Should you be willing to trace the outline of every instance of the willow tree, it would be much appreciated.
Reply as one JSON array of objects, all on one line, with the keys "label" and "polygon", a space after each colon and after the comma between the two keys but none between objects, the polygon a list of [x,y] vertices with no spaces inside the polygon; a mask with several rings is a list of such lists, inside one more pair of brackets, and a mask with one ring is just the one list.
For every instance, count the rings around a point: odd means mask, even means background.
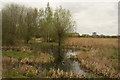
[{"label": "willow tree", "polygon": [[38,38],[42,36],[42,33],[43,29],[42,29],[44,25],[44,16],[43,18],[44,14],[44,10],[42,8],[38,10],[38,14],[36,22],[35,35],[36,38]]},{"label": "willow tree", "polygon": [[48,2],[47,6],[44,11],[44,17],[43,15],[44,20],[43,18],[44,25],[42,25],[41,30],[42,37],[44,38],[46,42],[49,42],[51,38],[53,30],[53,12]]},{"label": "willow tree", "polygon": [[31,8],[28,8],[27,11],[27,13],[25,17],[25,26],[24,31],[25,29],[24,38],[25,42],[27,43],[30,41],[28,40],[32,40],[30,39],[34,36],[36,28],[37,28],[38,24],[37,22],[38,18],[38,11],[35,7],[35,9]]},{"label": "willow tree", "polygon": [[[16,45],[17,44],[19,39],[21,39],[19,37],[20,35],[18,33],[18,29],[21,25],[20,21],[20,18],[22,18],[22,14],[23,16],[25,9],[24,11],[25,7],[20,5],[14,4],[7,4],[2,10],[2,31],[3,35],[2,33],[3,41],[3,45]],[[21,20],[22,21],[24,19]]]},{"label": "willow tree", "polygon": [[60,7],[56,9],[54,13],[54,20],[53,18],[54,22],[54,32],[53,36],[54,34],[54,39],[57,41],[58,45],[58,52],[60,57],[62,57],[61,52],[61,44],[64,43],[64,39],[67,38],[67,33],[69,33],[73,31],[74,29],[74,22],[72,18],[72,15],[71,15],[69,10],[64,9],[61,7]]}]

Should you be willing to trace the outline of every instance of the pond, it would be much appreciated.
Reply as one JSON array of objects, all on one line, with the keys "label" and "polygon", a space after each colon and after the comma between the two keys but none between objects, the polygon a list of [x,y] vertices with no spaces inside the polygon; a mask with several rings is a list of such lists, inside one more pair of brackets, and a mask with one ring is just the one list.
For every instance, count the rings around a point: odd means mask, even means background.
[{"label": "pond", "polygon": [[[80,67],[80,63],[77,61],[69,59],[70,56],[80,54],[80,51],[68,51],[67,54],[66,60],[67,58],[68,60],[71,65],[71,71],[77,74],[82,74],[85,75],[89,73],[86,72]],[[67,67],[67,66],[66,65],[66,67]]]},{"label": "pond", "polygon": [[[83,70],[80,66],[80,63],[78,61],[72,60],[71,61],[70,56],[80,54],[80,51],[76,51],[68,50],[64,51],[66,50],[62,50],[62,57],[60,62],[57,62],[48,64],[42,65],[40,69],[42,70],[43,74],[41,74],[41,76],[45,75],[45,71],[46,72],[51,68],[59,68],[59,69],[64,71],[67,72],[71,72],[71,71],[77,74],[81,74],[85,75],[89,74]],[[55,55],[56,51],[55,50],[51,50],[53,51],[49,52],[50,54]]]}]

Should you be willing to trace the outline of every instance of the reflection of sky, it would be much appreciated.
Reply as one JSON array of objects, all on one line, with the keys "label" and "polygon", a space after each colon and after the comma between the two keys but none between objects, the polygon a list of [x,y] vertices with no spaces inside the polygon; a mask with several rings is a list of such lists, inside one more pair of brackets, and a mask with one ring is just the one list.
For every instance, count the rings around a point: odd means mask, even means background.
[{"label": "reflection of sky", "polygon": [[[72,67],[71,68],[71,69],[74,73],[86,75],[87,73],[81,68],[79,63],[78,62],[78,61],[69,60],[67,63],[71,62],[70,63]],[[74,56],[75,55],[80,54],[80,51],[76,52],[78,51],[68,51],[67,53],[67,57],[70,58],[70,56]]]},{"label": "reflection of sky", "polygon": [[77,73],[78,74],[82,74],[84,75],[89,74],[83,70],[80,66],[80,64],[76,61],[73,62],[73,66],[72,69],[73,67],[73,72]]},{"label": "reflection of sky", "polygon": [[[13,3],[25,4],[23,5],[28,6],[40,8],[45,7],[48,1],[50,2],[50,6],[54,9],[56,8],[54,7],[61,5],[63,8],[68,9],[70,10],[73,16],[73,18],[76,22],[76,31],[81,34],[85,33],[90,34],[95,31],[96,32],[99,34],[114,35],[118,34],[118,29],[117,29],[118,24],[117,19],[118,21],[117,17],[118,17],[117,13],[118,7],[117,9],[118,3],[116,2],[81,2],[77,0],[69,0],[69,2],[65,1],[65,0],[60,1],[56,0],[1,0],[0,3],[1,4],[0,7],[1,7],[6,3],[15,2]],[[74,2],[77,1],[79,2]],[[105,1],[107,0],[103,0]],[[113,0],[109,0],[111,1]]]},{"label": "reflection of sky", "polygon": [[67,51],[67,55],[68,59],[70,56],[73,56],[81,53],[78,51],[79,52],[75,51],[77,52],[70,51],[68,53]]}]

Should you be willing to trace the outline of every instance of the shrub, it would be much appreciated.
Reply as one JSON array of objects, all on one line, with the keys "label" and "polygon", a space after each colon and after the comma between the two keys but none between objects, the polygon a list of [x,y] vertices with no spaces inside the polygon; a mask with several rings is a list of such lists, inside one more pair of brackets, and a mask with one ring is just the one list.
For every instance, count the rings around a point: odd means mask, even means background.
[{"label": "shrub", "polygon": [[37,75],[33,72],[29,72],[25,74],[27,75],[25,76],[30,77],[35,77]]}]

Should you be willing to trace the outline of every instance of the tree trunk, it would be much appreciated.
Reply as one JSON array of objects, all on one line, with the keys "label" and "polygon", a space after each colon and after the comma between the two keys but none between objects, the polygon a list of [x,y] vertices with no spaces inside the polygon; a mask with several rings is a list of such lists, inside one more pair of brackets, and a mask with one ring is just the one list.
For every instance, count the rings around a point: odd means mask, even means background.
[{"label": "tree trunk", "polygon": [[61,38],[59,36],[58,47],[58,61],[60,62],[62,58],[61,55]]},{"label": "tree trunk", "polygon": [[27,45],[29,42],[29,40],[26,40]]}]

